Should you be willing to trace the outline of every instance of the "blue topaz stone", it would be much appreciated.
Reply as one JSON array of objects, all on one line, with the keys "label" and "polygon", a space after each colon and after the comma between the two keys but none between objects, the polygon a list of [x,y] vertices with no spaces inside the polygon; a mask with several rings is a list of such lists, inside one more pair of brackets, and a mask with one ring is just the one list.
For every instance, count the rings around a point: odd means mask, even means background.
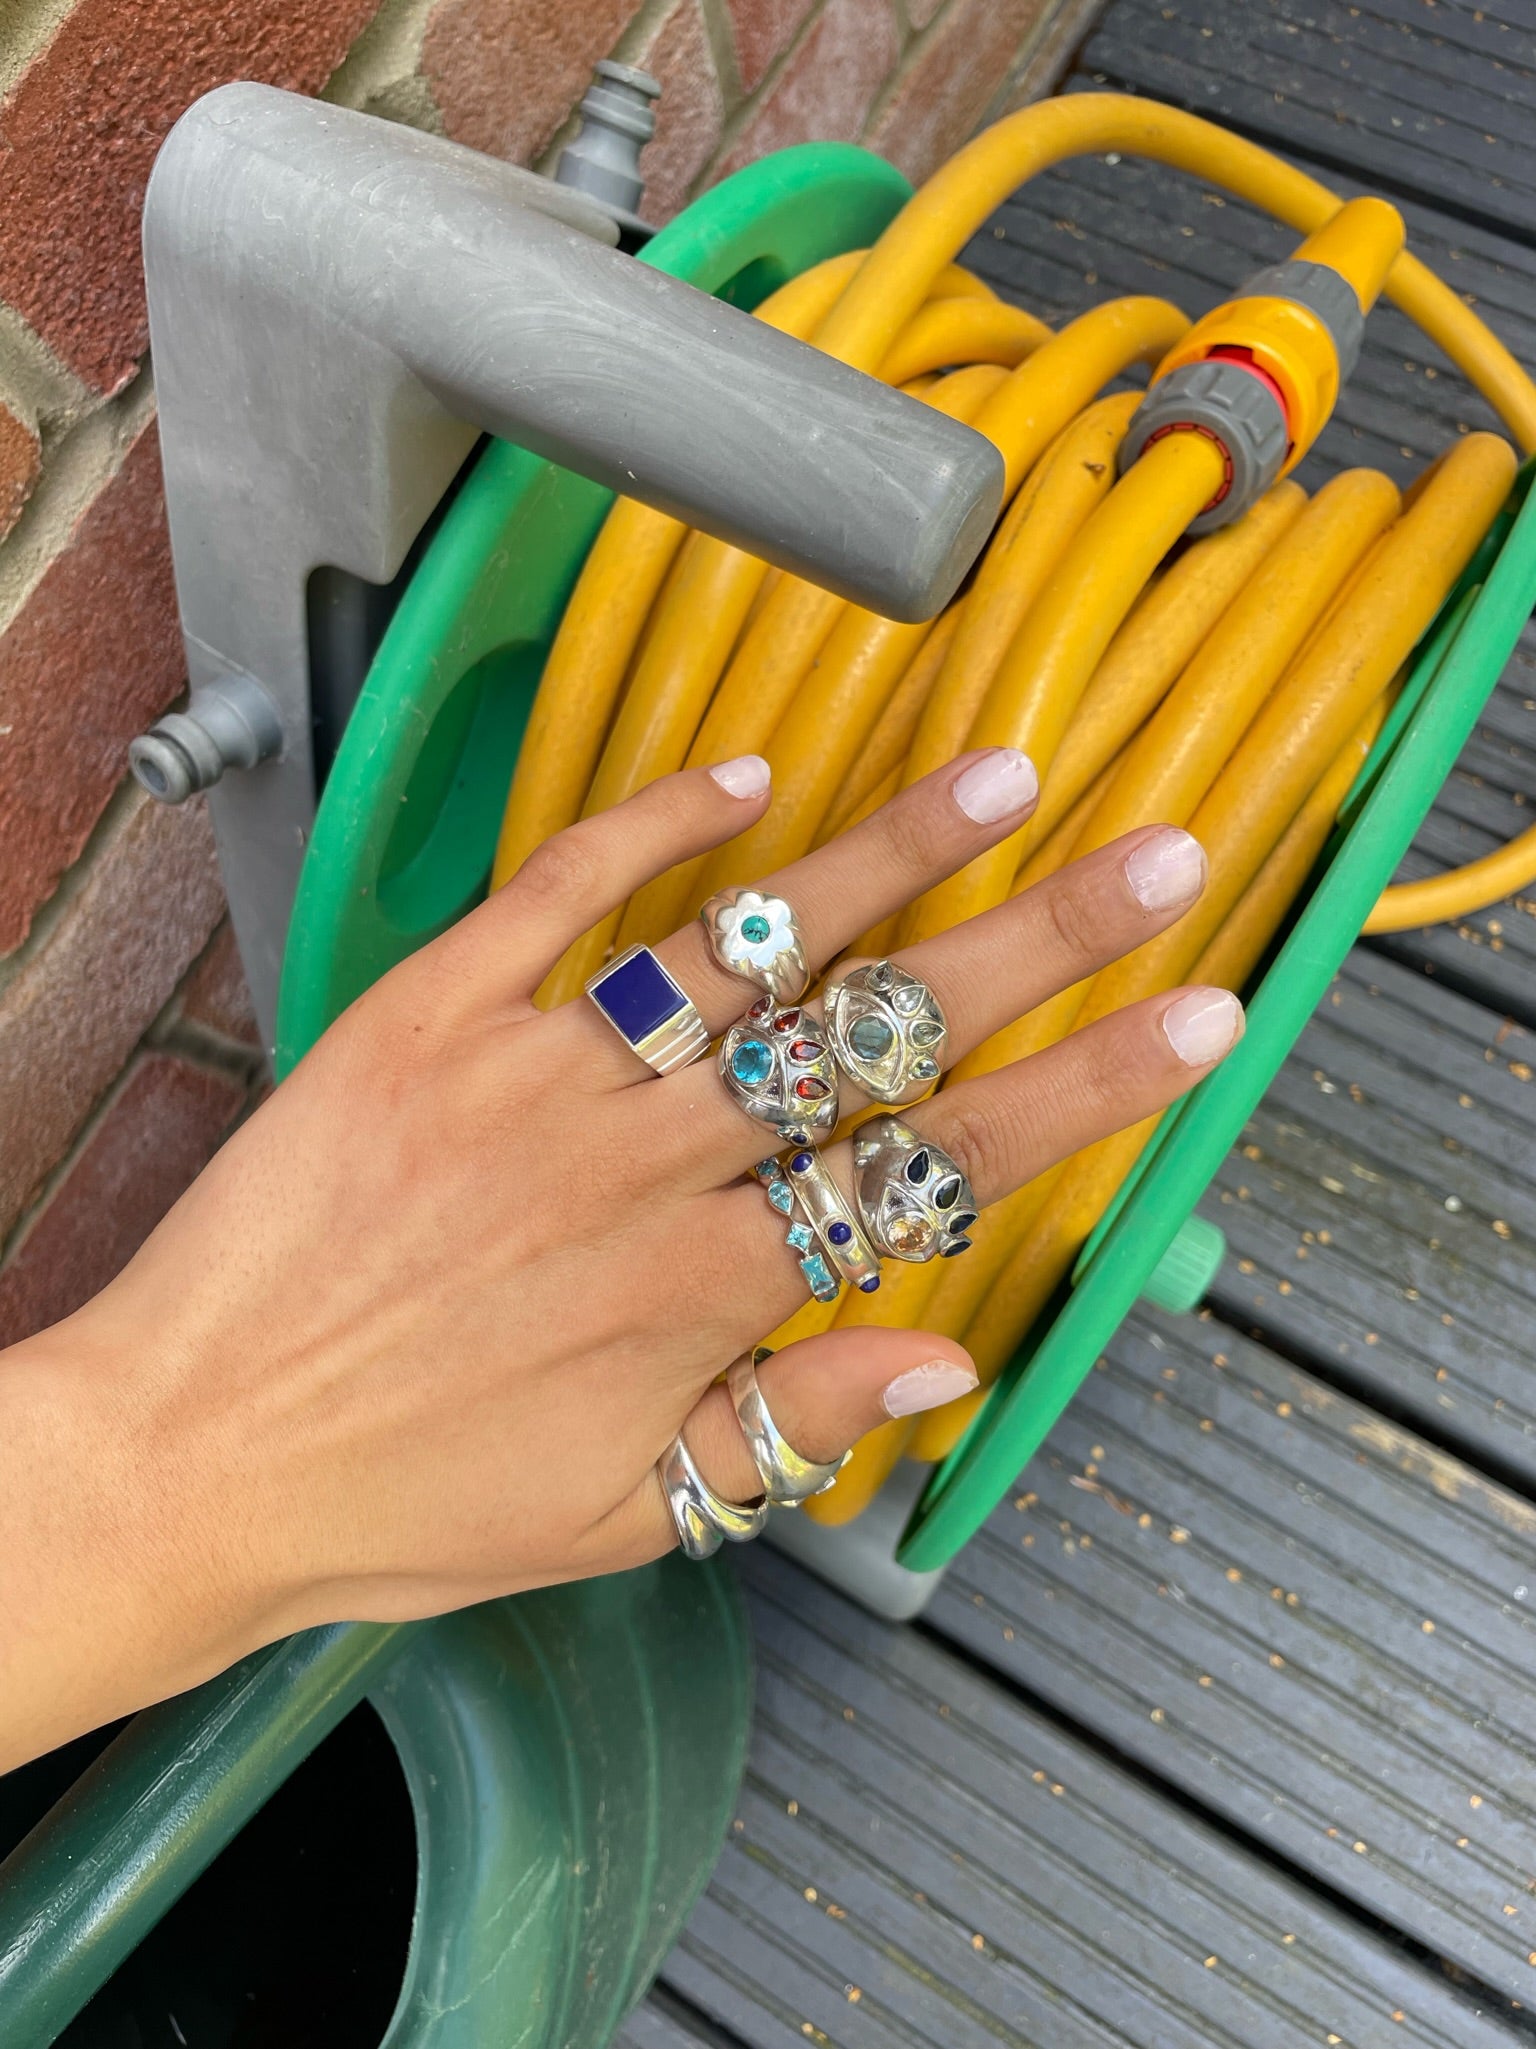
[{"label": "blue topaz stone", "polygon": [[793,1208],[794,1200],[793,1193],[788,1183],[782,1180],[776,1180],[767,1186],[767,1194],[771,1205],[782,1214],[788,1215]]},{"label": "blue topaz stone", "polygon": [[817,1252],[799,1261],[813,1297],[821,1302],[835,1300],[839,1292],[840,1284],[829,1268],[823,1255]]},{"label": "blue topaz stone", "polygon": [[758,1039],[746,1039],[731,1054],[732,1072],[743,1085],[750,1088],[759,1088],[771,1076],[774,1066],[774,1055],[769,1045]]},{"label": "blue topaz stone", "polygon": [[814,1234],[810,1226],[802,1221],[797,1221],[790,1228],[787,1234],[787,1242],[799,1253],[807,1252],[814,1242]]}]

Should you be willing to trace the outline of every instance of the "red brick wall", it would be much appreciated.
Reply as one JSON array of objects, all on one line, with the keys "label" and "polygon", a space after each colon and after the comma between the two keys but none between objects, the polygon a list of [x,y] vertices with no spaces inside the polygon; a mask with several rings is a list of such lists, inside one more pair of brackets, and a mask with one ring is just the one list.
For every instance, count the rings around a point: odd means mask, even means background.
[{"label": "red brick wall", "polygon": [[432,128],[480,149],[547,168],[599,55],[648,66],[664,81],[657,137],[646,153],[649,216],[662,221],[713,178],[779,145],[812,138],[862,138],[919,178],[969,133],[1062,8],[1062,0],[34,0],[0,26],[0,1249],[0,1343],[65,1314],[120,1267],[264,1084],[259,1053],[227,927],[203,809],[158,810],[124,780],[127,741],[179,696],[183,673],[160,492],[137,225],[148,168],[168,126],[194,97],[231,77],[261,79]]}]

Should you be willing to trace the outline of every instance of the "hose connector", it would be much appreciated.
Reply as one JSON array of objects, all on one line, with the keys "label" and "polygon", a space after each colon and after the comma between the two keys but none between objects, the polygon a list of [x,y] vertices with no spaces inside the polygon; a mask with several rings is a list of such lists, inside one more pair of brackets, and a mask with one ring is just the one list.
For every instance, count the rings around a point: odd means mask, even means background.
[{"label": "hose connector", "polygon": [[1309,451],[1331,414],[1342,383],[1358,360],[1365,319],[1403,245],[1404,227],[1398,211],[1379,199],[1350,200],[1288,260],[1260,271],[1242,294],[1198,320],[1162,362],[1120,450],[1122,471],[1154,439],[1181,427],[1208,434],[1224,448],[1227,475],[1223,490],[1190,527],[1197,534],[1232,522]]},{"label": "hose connector", "polygon": [[644,71],[607,58],[596,63],[593,82],[580,103],[581,130],[562,151],[553,176],[556,182],[580,191],[599,204],[630,239],[626,247],[648,240],[653,231],[637,214],[645,190],[639,157],[656,130],[652,104],[662,92],[659,81]]},{"label": "hose connector", "polygon": [[179,804],[219,781],[229,767],[251,768],[281,752],[283,741],[282,722],[270,695],[252,676],[234,673],[193,690],[186,711],[166,714],[147,732],[129,743],[131,773],[151,797],[164,804]]}]

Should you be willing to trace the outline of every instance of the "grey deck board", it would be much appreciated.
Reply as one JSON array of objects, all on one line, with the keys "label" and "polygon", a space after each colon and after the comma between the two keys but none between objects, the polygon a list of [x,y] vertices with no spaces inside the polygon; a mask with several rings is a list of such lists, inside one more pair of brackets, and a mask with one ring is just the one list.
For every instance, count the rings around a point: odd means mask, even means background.
[{"label": "grey deck board", "polygon": [[[920,1633],[877,1622],[769,1551],[744,1560],[759,1645],[759,1699],[753,1750],[736,1826],[711,1886],[665,1971],[667,1983],[755,2049],[787,2049],[808,2039],[850,2049],[992,2049],[999,2042],[1051,2049],[1198,2049],[1198,2045],[1299,2043],[1508,2045],[1510,2031],[1442,1976],[1290,1876],[1253,1857]],[[967,1627],[981,1613],[962,1597]]]},{"label": "grey deck board", "polygon": [[[1195,317],[1230,294],[1249,272],[1293,246],[1290,232],[1195,182],[1156,165],[1090,159],[1068,165],[1028,184],[971,244],[966,258],[1005,295],[1058,323],[1111,296],[1140,291],[1168,296]],[[1347,466],[1370,463],[1405,483],[1462,430],[1498,426],[1491,412],[1395,309],[1373,312],[1361,361],[1333,420],[1298,475],[1310,487]],[[1536,795],[1536,629],[1529,630],[1398,875],[1411,880],[1481,856],[1531,823]],[[1536,909],[1524,899],[1499,905],[1445,927],[1393,936],[1378,943],[1395,958],[1429,968],[1454,987],[1536,1025]],[[1497,235],[1452,223],[1425,208],[1405,207],[1414,245],[1431,265],[1469,292],[1517,355],[1536,362],[1536,254]]]},{"label": "grey deck board", "polygon": [[1536,1491],[1536,1036],[1405,968],[1357,951],[1301,1038],[1202,1206],[1227,1232],[1231,1253],[1211,1293],[1212,1302],[1229,1320],[1369,1392],[1391,1411]]},{"label": "grey deck board", "polygon": [[1449,212],[1495,225],[1528,242],[1536,232],[1536,155],[1529,146],[1529,113],[1536,96],[1536,38],[1511,9],[1490,9],[1503,23],[1457,7],[1353,6],[1322,0],[1116,0],[1083,50],[1084,70],[1236,125],[1246,133],[1325,163],[1342,165],[1392,191],[1424,196]]},{"label": "grey deck board", "polygon": [[1217,1322],[1136,1317],[1122,1332],[1040,1456],[940,1589],[934,1620],[989,1663],[1330,1887],[1516,2001],[1536,1986],[1536,1738],[1529,1711],[1536,1660],[1536,1506],[1499,1489],[1460,1462]]},{"label": "grey deck board", "polygon": [[728,2038],[702,2019],[682,2012],[666,2000],[665,1994],[653,1992],[628,2018],[612,2045],[612,2049],[734,2049]]}]

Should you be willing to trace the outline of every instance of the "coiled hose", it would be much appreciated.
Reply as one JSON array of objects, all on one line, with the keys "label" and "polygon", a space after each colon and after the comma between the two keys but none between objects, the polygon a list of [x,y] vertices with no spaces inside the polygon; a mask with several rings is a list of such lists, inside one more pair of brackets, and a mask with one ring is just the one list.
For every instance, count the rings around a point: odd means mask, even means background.
[{"label": "coiled hose", "polygon": [[[776,803],[730,848],[661,877],[577,942],[547,981],[546,1002],[574,996],[615,946],[659,939],[716,888],[795,859],[968,746],[1021,746],[1041,770],[1043,799],[1029,824],[860,944],[866,954],[936,933],[1141,823],[1182,823],[1206,846],[1211,878],[1201,903],[1160,938],[998,1034],[960,1063],[961,1078],[1019,1059],[1116,1006],[1190,979],[1242,986],[1310,873],[1391,703],[1395,679],[1507,496],[1515,459],[1498,436],[1467,434],[1401,496],[1379,473],[1351,470],[1309,496],[1286,476],[1328,416],[1339,379],[1283,301],[1246,300],[1255,347],[1230,347],[1230,322],[1211,338],[1163,299],[1136,297],[1097,306],[1055,334],[956,266],[957,253],[1001,202],[1037,172],[1077,154],[1112,150],[1150,158],[1205,178],[1310,236],[1297,256],[1343,275],[1364,307],[1384,288],[1496,409],[1524,451],[1536,447],[1536,385],[1470,309],[1406,251],[1391,209],[1338,197],[1262,149],[1198,118],[1140,99],[1089,93],[1027,107],[978,137],[917,192],[875,246],[819,264],[765,301],[757,315],[988,434],[1007,466],[1004,511],[969,586],[937,621],[907,626],[878,617],[634,502],[618,500],[594,544],[549,658],[512,785],[492,882],[498,887],[544,837],[679,767],[757,751],[773,762]],[[970,1260],[898,1267],[878,1294],[806,1306],[771,1342],[841,1323],[921,1324],[965,1340],[989,1383],[1051,1297],[1148,1138],[1155,1119],[1088,1149],[994,1207]],[[1185,540],[1231,484],[1231,461],[1208,431],[1161,429],[1116,478],[1142,394],[1099,395],[1126,371],[1239,359],[1283,405],[1292,440],[1281,474],[1231,525]],[[1380,932],[1463,915],[1536,879],[1536,831],[1468,868],[1384,893],[1365,929]],[[951,1450],[983,1395],[875,1432],[808,1515],[836,1524],[862,1510],[903,1452],[931,1460]]]}]

